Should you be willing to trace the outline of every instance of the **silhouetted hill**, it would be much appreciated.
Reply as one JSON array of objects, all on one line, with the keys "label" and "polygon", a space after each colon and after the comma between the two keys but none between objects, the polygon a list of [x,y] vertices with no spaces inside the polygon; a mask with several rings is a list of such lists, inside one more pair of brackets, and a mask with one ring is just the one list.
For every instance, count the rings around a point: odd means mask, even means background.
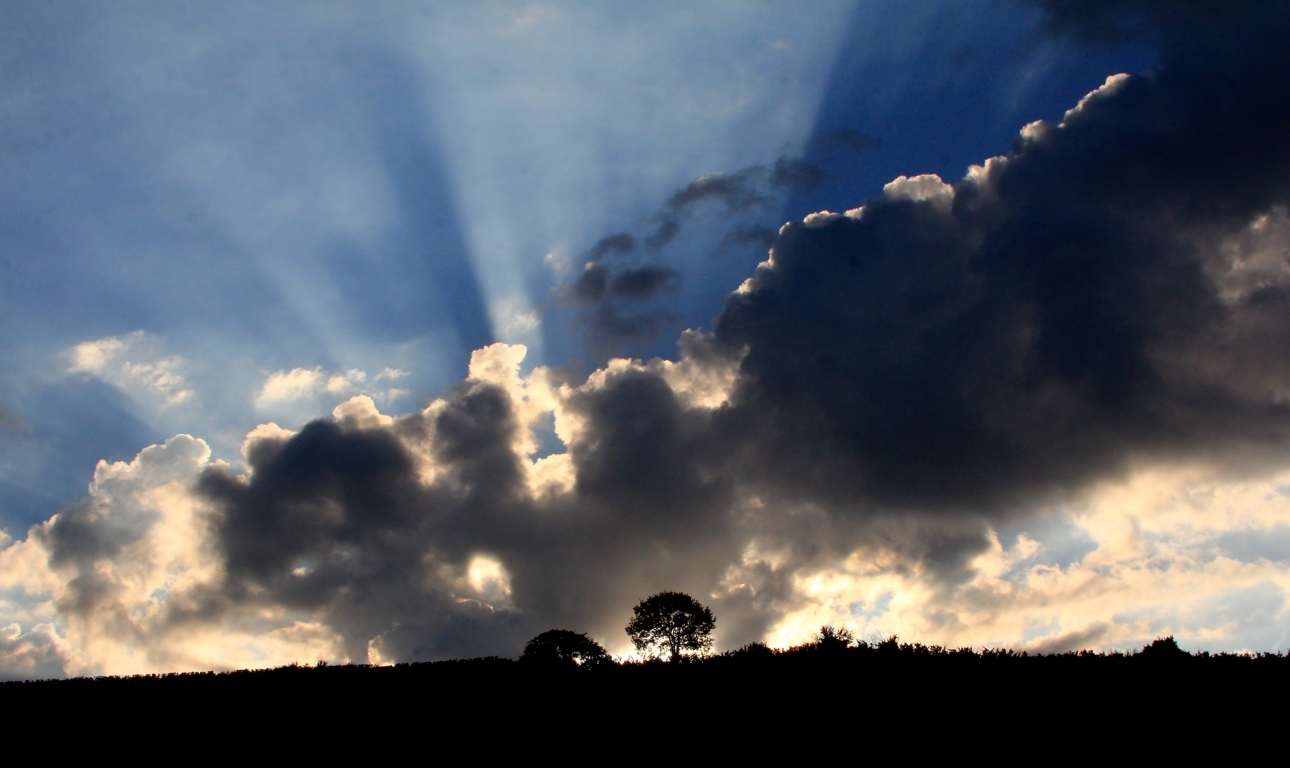
[{"label": "silhouetted hill", "polygon": [[731,652],[676,664],[656,662],[610,664],[591,669],[552,667],[498,658],[399,664],[392,666],[342,665],[290,666],[271,669],[0,683],[0,705],[9,709],[100,711],[104,708],[243,708],[268,707],[296,711],[400,706],[397,702],[416,702],[424,708],[484,706],[516,711],[540,711],[558,700],[637,703],[677,698],[718,708],[768,706],[776,702],[809,702],[809,706],[839,706],[841,702],[882,702],[885,707],[1024,701],[1037,696],[1045,702],[1095,704],[1101,709],[1116,702],[1253,701],[1254,696],[1281,690],[1290,679],[1290,657],[1277,654],[1187,654],[1166,637],[1135,653],[1075,652],[1043,656],[1005,650],[982,651],[898,643],[894,638],[880,643],[817,642],[778,652],[758,643]]}]

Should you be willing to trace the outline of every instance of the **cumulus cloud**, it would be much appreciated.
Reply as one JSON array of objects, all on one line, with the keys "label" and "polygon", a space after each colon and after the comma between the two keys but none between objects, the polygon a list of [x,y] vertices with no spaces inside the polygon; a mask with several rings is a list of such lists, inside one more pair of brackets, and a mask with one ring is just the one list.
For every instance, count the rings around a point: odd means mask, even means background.
[{"label": "cumulus cloud", "polygon": [[[87,499],[0,549],[6,675],[61,664],[64,672],[241,665],[315,657],[379,661],[518,652],[525,639],[554,625],[587,632],[614,651],[626,650],[621,628],[637,599],[663,589],[690,591],[716,610],[720,644],[801,642],[824,622],[931,642],[1055,649],[1128,646],[1171,632],[1191,647],[1285,649],[1285,594],[1290,585],[1289,483],[1290,145],[1277,117],[1290,111],[1290,59],[1282,42],[1290,13],[1264,5],[1239,50],[1186,36],[1166,45],[1159,71],[1112,77],[1057,122],[1026,125],[1008,156],[989,159],[952,184],[932,176],[901,177],[846,214],[821,212],[781,228],[768,258],[728,300],[711,333],[685,332],[675,361],[614,359],[580,382],[543,367],[521,376],[524,347],[496,344],[474,352],[466,381],[416,413],[392,417],[348,375],[300,368],[265,383],[284,398],[330,388],[350,399],[296,431],[265,424],[247,437],[242,468],[211,461],[202,441],[181,435],[126,464],[100,464]],[[678,199],[745,204],[727,180],[710,180]],[[620,258],[637,242],[619,239],[591,263]],[[617,267],[593,289],[612,292]]]},{"label": "cumulus cloud", "polygon": [[325,658],[344,659],[332,632],[319,624],[295,619],[281,608],[253,613],[220,602],[211,590],[224,568],[212,543],[202,499],[191,490],[200,470],[211,463],[205,442],[183,435],[142,451],[132,462],[99,463],[86,500],[30,530],[25,540],[7,543],[0,553],[0,583],[4,588],[4,615],[14,621],[0,635],[0,678],[259,666]]}]

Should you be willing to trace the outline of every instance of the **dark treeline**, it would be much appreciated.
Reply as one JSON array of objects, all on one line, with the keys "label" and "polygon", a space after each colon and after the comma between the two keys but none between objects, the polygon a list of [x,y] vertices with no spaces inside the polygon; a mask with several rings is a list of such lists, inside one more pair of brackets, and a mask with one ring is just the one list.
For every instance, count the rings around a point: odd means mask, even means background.
[{"label": "dark treeline", "polygon": [[493,657],[394,665],[295,665],[265,670],[85,678],[0,684],[0,706],[15,733],[47,727],[51,716],[113,728],[142,725],[202,744],[236,746],[260,739],[312,749],[348,749],[377,740],[404,745],[445,738],[491,750],[512,749],[534,755],[590,748],[593,733],[651,754],[658,749],[762,751],[859,737],[895,744],[920,755],[992,739],[1029,741],[1068,753],[1127,739],[1135,754],[1156,755],[1229,740],[1231,733],[1250,733],[1256,741],[1280,732],[1283,694],[1290,679],[1290,657],[1277,654],[1186,654],[1168,638],[1134,653],[1073,653],[1037,655],[1001,650],[974,651],[900,642],[848,643],[824,638],[786,651],[755,644],[731,652],[681,659],[587,665],[552,665]]},{"label": "dark treeline", "polygon": [[360,697],[414,691],[472,691],[549,692],[560,686],[634,695],[660,686],[711,690],[712,696],[744,686],[787,685],[807,689],[861,690],[891,694],[944,686],[1060,685],[1067,694],[1091,686],[1115,687],[1163,684],[1283,688],[1290,679],[1290,655],[1271,653],[1188,653],[1178,648],[1172,637],[1159,639],[1135,652],[1032,654],[1023,651],[955,648],[901,642],[894,637],[878,642],[853,642],[846,632],[825,628],[814,642],[778,651],[757,642],[726,653],[684,658],[677,664],[660,660],[613,662],[586,666],[553,664],[494,657],[378,666],[359,664],[309,666],[297,664],[272,669],[90,677],[0,683],[0,704],[29,699],[53,702],[106,698],[118,702],[144,698],[170,702],[263,696],[299,702],[356,694]]}]

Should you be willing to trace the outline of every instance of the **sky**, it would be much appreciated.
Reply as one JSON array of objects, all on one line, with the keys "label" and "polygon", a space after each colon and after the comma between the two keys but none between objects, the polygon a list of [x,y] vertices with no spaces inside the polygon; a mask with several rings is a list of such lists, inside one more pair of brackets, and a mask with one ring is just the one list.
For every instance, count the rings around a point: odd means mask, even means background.
[{"label": "sky", "polygon": [[790,647],[831,623],[864,638],[1037,651],[1133,649],[1166,634],[1190,651],[1286,651],[1290,645],[1290,132],[1290,14],[1282,3],[1133,0],[824,0],[814,3],[8,2],[0,10],[0,591],[0,679],[254,667],[321,660],[370,664],[519,653],[528,638],[553,627],[587,633],[616,655],[631,651],[623,628],[636,601],[662,590],[688,591],[714,610],[718,651],[757,641]]}]

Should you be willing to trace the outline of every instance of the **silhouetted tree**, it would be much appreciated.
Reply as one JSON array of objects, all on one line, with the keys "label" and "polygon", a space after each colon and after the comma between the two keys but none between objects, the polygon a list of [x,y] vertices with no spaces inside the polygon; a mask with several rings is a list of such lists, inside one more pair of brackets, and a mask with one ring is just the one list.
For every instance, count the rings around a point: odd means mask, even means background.
[{"label": "silhouetted tree", "polygon": [[1147,660],[1168,662],[1191,658],[1190,654],[1180,648],[1172,635],[1158,639],[1143,647],[1136,656]]},{"label": "silhouetted tree", "polygon": [[605,649],[585,634],[559,629],[552,629],[537,635],[528,642],[521,657],[522,662],[552,666],[577,667],[589,669],[614,663]]},{"label": "silhouetted tree", "polygon": [[854,643],[854,635],[844,627],[835,627],[831,625],[826,625],[821,627],[814,643],[815,650],[830,653],[844,651]]},{"label": "silhouetted tree", "polygon": [[627,633],[638,650],[656,655],[666,649],[672,662],[680,662],[684,651],[707,652],[712,646],[711,634],[716,624],[711,610],[687,594],[676,592],[661,592],[639,602],[626,628]]}]

